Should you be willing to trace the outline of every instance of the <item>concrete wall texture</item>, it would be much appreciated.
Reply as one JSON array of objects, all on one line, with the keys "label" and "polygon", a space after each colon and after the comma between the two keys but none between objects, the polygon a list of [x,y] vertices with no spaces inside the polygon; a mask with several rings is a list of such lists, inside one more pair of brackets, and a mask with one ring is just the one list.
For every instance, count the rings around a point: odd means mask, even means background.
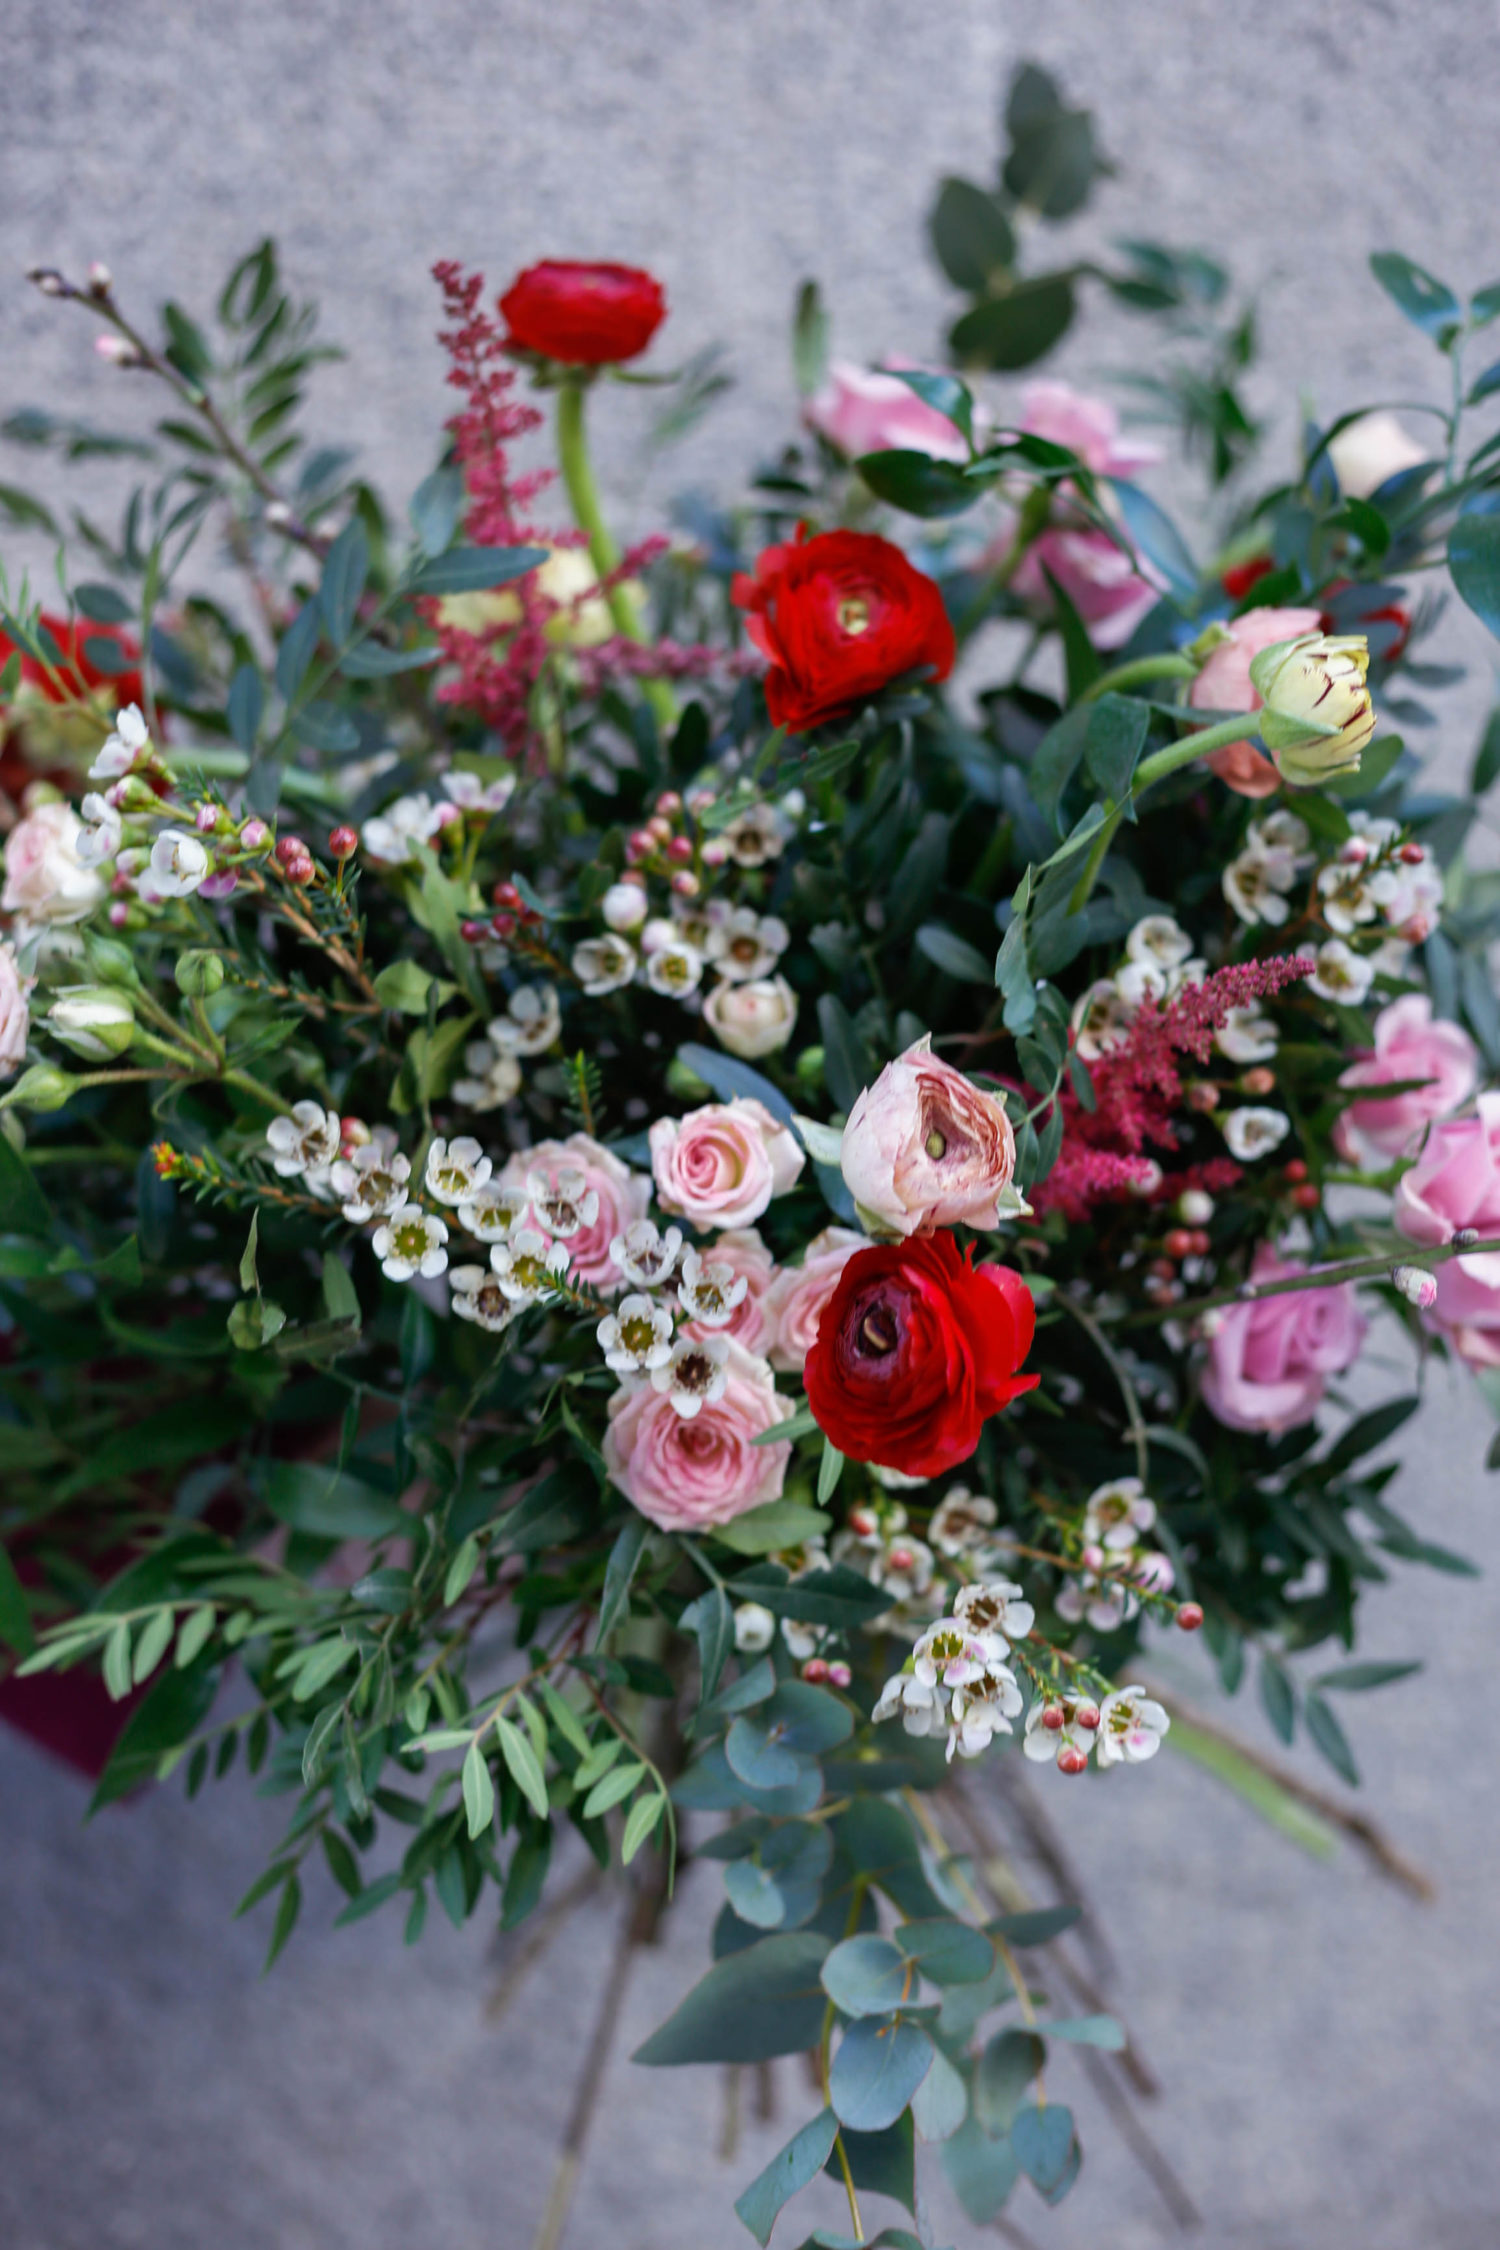
[{"label": "concrete wall texture", "polygon": [[[642,480],[632,448],[645,407],[616,393],[606,462],[615,501],[642,520],[686,480],[729,494],[791,423],[785,319],[799,277],[820,275],[849,355],[931,350],[952,301],[922,246],[936,176],[993,164],[999,90],[1023,55],[1048,65],[1098,114],[1120,174],[1063,244],[1145,233],[1223,251],[1261,296],[1264,356],[1252,395],[1286,419],[1301,385],[1323,406],[1438,395],[1434,357],[1370,284],[1367,252],[1396,245],[1465,289],[1500,276],[1500,11],[1488,0],[1404,11],[1387,0],[1265,0],[1252,12],[1210,0],[1018,1],[770,0],[551,0],[323,0],[232,10],[208,0],[0,0],[0,410],[35,401],[114,419],[122,380],[93,359],[86,322],[33,296],[19,276],[30,261],[107,259],[128,302],[205,302],[235,253],[269,229],[352,359],[320,379],[318,413],[397,500],[426,469],[444,399],[427,268],[441,254],[481,264],[496,283],[537,254],[612,255],[652,264],[674,305],[662,359],[722,341],[738,381],[706,429]],[[591,1903],[494,2023],[482,2005],[496,1972],[487,1931],[438,1928],[411,1954],[383,1919],[334,1935],[330,1885],[270,1981],[257,1979],[264,1931],[227,1918],[276,1831],[278,1809],[230,1783],[193,1808],[162,1792],[80,1827],[81,1785],[11,1737],[0,1742],[0,2238],[9,2250],[303,2250],[523,2250],[533,2237],[609,1953],[615,1907]],[[1484,2250],[1500,2236],[1494,2049],[1500,2029],[1495,1758],[1484,1715],[1500,1618],[1494,1583],[1406,1573],[1369,1602],[1368,1653],[1431,1658],[1417,1680],[1345,1707],[1373,1815],[1436,1877],[1436,1902],[1419,1907],[1352,1854],[1311,1862],[1181,1761],[1046,1799],[1119,1957],[1112,1988],[1164,2085],[1151,2128],[1225,2250]],[[698,2250],[744,2238],[727,2205],[807,2110],[798,2074],[779,2065],[775,2122],[748,2111],[733,2164],[719,2161],[722,2091],[713,2074],[646,2074],[623,2058],[699,1970],[718,1877],[691,1873],[679,1922],[636,1970],[565,2250]],[[1056,2215],[1018,2196],[1011,2241],[1153,2250],[1178,2238],[1165,2203],[1067,2060],[1056,2090],[1076,2103],[1090,2150],[1080,2187]],[[1438,1376],[1395,1497],[1433,1537],[1483,1558],[1494,1549],[1486,1416],[1471,1392]],[[1460,613],[1446,642],[1472,669],[1433,744],[1438,770],[1457,776],[1491,692],[1491,643]],[[1147,330],[1101,314],[1067,344],[1061,371],[1090,378],[1140,356]],[[972,2242],[931,2168],[931,2240]],[[1232,1722],[1264,1744],[1266,1728],[1245,1696]],[[1394,1361],[1361,1372],[1376,1392],[1405,1380]]]}]

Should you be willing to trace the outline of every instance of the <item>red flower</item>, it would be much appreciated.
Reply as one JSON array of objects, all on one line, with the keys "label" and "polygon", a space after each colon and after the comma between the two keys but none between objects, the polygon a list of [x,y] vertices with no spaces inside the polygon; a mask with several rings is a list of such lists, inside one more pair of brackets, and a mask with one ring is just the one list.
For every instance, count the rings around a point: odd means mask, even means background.
[{"label": "red flower", "polygon": [[498,302],[508,326],[510,345],[565,364],[592,366],[629,360],[643,352],[666,314],[666,299],[660,283],[647,271],[617,264],[546,260],[523,271]]},{"label": "red flower", "polygon": [[1032,1343],[1035,1316],[1031,1295],[1020,1275],[1000,1265],[972,1265],[973,1249],[962,1255],[949,1231],[859,1250],[849,1259],[821,1315],[803,1374],[809,1407],[828,1438],[844,1455],[926,1478],[941,1475],[974,1453],[984,1420],[1039,1381],[1016,1372]]},{"label": "red flower", "polygon": [[1221,584],[1226,594],[1234,601],[1242,600],[1261,579],[1271,574],[1275,566],[1270,555],[1259,555],[1224,570],[1221,576]]},{"label": "red flower", "polygon": [[928,667],[938,681],[947,677],[955,660],[955,638],[936,583],[914,568],[900,549],[879,536],[838,530],[765,550],[759,557],[754,578],[739,573],[732,588],[735,604],[748,612],[748,636],[773,665],[764,684],[772,724],[801,733],[862,703],[900,676]]},{"label": "red flower", "polygon": [[[59,688],[40,662],[22,652],[21,681],[37,690],[45,700],[54,703],[77,696],[81,688],[91,692],[105,687],[120,706],[143,701],[143,686],[139,669],[140,651],[137,641],[121,628],[80,619],[73,623],[63,616],[44,612],[38,621],[55,642],[63,661],[55,668],[65,684]],[[104,670],[89,657],[90,644],[104,644],[117,652],[128,668]],[[0,633],[0,668],[11,655],[14,645],[8,637]]]}]

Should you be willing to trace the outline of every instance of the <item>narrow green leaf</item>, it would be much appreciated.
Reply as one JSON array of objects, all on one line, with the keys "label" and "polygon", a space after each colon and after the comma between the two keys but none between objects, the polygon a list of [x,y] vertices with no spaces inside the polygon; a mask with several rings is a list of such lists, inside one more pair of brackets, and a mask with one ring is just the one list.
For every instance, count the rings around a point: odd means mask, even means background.
[{"label": "narrow green leaf", "polygon": [[492,1826],[494,1811],[494,1788],[487,1761],[482,1750],[480,1741],[477,1737],[471,1744],[464,1760],[462,1771],[462,1793],[470,1839],[478,1838]]},{"label": "narrow green leaf", "polygon": [[480,1552],[477,1538],[471,1535],[466,1537],[452,1558],[444,1581],[443,1596],[443,1607],[452,1607],[465,1591],[472,1580],[478,1567]]},{"label": "narrow green leaf", "polygon": [[535,1812],[544,1820],[548,1814],[548,1797],[542,1769],[529,1740],[517,1727],[502,1714],[495,1721],[496,1732],[507,1768]]},{"label": "narrow green leaf", "polygon": [[7,1549],[0,1543],[0,1639],[23,1659],[31,1656],[35,1648],[35,1637],[25,1593]]},{"label": "narrow green leaf", "polygon": [[585,1801],[582,1809],[585,1820],[600,1816],[633,1792],[648,1770],[640,1761],[616,1766],[595,1784]]},{"label": "narrow green leaf", "polygon": [[287,1944],[299,1916],[302,1898],[300,1883],[294,1872],[289,1876],[283,1889],[262,1974],[268,1973]]},{"label": "narrow green leaf", "polygon": [[620,1855],[622,1865],[629,1865],[660,1822],[666,1808],[666,1800],[659,1794],[649,1797],[643,1797],[633,1806],[626,1822],[621,1842]]}]

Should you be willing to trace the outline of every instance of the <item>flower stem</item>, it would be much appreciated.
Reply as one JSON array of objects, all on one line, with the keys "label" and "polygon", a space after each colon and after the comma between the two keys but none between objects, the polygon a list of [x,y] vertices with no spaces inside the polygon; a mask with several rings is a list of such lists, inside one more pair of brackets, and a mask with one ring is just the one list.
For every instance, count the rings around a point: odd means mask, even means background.
[{"label": "flower stem", "polygon": [[1139,764],[1126,796],[1107,809],[1105,818],[1095,835],[1085,867],[1069,901],[1069,912],[1078,913],[1087,902],[1111,844],[1129,806],[1152,785],[1215,750],[1259,732],[1255,713],[1245,713],[1189,734],[1183,740],[1154,752]]},{"label": "flower stem", "polygon": [[[585,416],[585,385],[569,381],[558,390],[556,434],[560,469],[576,524],[587,536],[590,557],[601,582],[620,565],[620,551],[604,520],[587,443]],[[617,630],[623,636],[643,646],[647,640],[631,587],[618,583],[603,594]],[[663,729],[674,724],[677,717],[676,701],[665,681],[649,680],[642,682],[644,695]]]},{"label": "flower stem", "polygon": [[1092,701],[1109,692],[1159,679],[1189,680],[1196,677],[1198,668],[1189,658],[1175,653],[1161,653],[1134,659],[1106,671],[1083,692],[1080,701]]},{"label": "flower stem", "polygon": [[1178,1302],[1130,1315],[1126,1325],[1154,1324],[1161,1321],[1189,1319],[1209,1310],[1246,1303],[1281,1294],[1316,1290],[1389,1274],[1393,1265],[1410,1265],[1425,1271],[1456,1258],[1500,1253],[1500,1238],[1485,1238],[1434,1246],[1403,1243],[1399,1248],[1336,1265],[1323,1266],[1289,1278],[1246,1284],[1202,1298]]}]

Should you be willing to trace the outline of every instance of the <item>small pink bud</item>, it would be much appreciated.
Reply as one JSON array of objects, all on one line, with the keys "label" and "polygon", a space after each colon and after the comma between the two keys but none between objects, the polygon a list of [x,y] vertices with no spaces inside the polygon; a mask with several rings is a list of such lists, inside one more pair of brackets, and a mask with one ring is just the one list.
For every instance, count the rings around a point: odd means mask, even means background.
[{"label": "small pink bud", "polygon": [[1060,1732],[1065,1724],[1064,1714],[1060,1705],[1050,1704],[1043,1710],[1041,1725],[1049,1731]]},{"label": "small pink bud", "polygon": [[1200,1629],[1204,1620],[1204,1613],[1200,1605],[1194,1602],[1181,1604],[1177,1609],[1175,1622],[1182,1631],[1191,1632]]},{"label": "small pink bud", "polygon": [[830,1668],[827,1661],[819,1657],[814,1657],[807,1660],[801,1668],[801,1678],[811,1684],[823,1684],[828,1681]]},{"label": "small pink bud", "polygon": [[1368,840],[1359,836],[1351,836],[1342,846],[1338,855],[1341,862],[1348,865],[1361,865],[1369,858],[1372,848]]},{"label": "small pink bud", "polygon": [[828,1664],[828,1679],[830,1686],[846,1691],[852,1683],[852,1668],[845,1662],[836,1660]]},{"label": "small pink bud", "polygon": [[461,808],[446,800],[441,800],[433,806],[432,817],[438,826],[447,827],[462,823],[464,816]]},{"label": "small pink bud", "polygon": [[701,889],[700,881],[696,874],[686,869],[681,869],[671,876],[671,888],[675,895],[687,898],[696,897]]},{"label": "small pink bud", "polygon": [[124,927],[129,920],[130,908],[122,901],[117,901],[108,909],[108,918],[113,927],[119,928]]},{"label": "small pink bud", "polygon": [[1079,1705],[1075,1713],[1075,1724],[1091,1732],[1099,1728],[1101,1715],[1097,1706],[1089,1702]]},{"label": "small pink bud", "polygon": [[915,1556],[910,1548],[902,1546],[890,1548],[888,1558],[889,1566],[894,1570],[901,1573],[909,1572],[914,1566]]},{"label": "small pink bud", "polygon": [[1427,859],[1427,854],[1423,846],[1413,841],[1401,845],[1398,856],[1403,863],[1410,865],[1422,864]]},{"label": "small pink bud", "polygon": [[877,1528],[877,1519],[873,1512],[866,1508],[854,1508],[848,1516],[848,1526],[857,1537],[864,1538],[871,1536]]},{"label": "small pink bud", "polygon": [[1082,1549],[1081,1560],[1086,1569],[1096,1572],[1104,1568],[1106,1559],[1104,1548],[1097,1544],[1090,1544]]},{"label": "small pink bud", "polygon": [[1059,1770],[1065,1774],[1072,1775],[1080,1774],[1086,1770],[1088,1763],[1087,1753],[1079,1747],[1066,1745],[1059,1751],[1056,1763]]},{"label": "small pink bud", "polygon": [[1391,1270],[1391,1283],[1407,1301],[1422,1310],[1430,1309],[1437,1299],[1438,1283],[1435,1275],[1423,1269],[1409,1265],[1398,1265]]},{"label": "small pink bud", "polygon": [[721,839],[715,838],[704,844],[701,855],[704,866],[716,868],[725,865],[729,857],[729,848]]},{"label": "small pink bud", "polygon": [[690,863],[693,857],[693,845],[690,839],[684,836],[672,836],[666,847],[666,855],[669,861],[678,865]]},{"label": "small pink bud", "polygon": [[106,297],[112,288],[112,274],[108,266],[102,262],[96,260],[91,263],[88,269],[87,278],[90,293],[96,297]]},{"label": "small pink bud", "polygon": [[647,834],[657,843],[664,844],[671,838],[673,831],[671,822],[659,815],[653,815],[645,825]]},{"label": "small pink bud", "polygon": [[328,848],[331,856],[336,860],[344,860],[352,855],[358,847],[358,831],[348,824],[339,824],[331,830],[328,839]]},{"label": "small pink bud", "polygon": [[137,347],[126,339],[108,331],[95,339],[95,349],[98,356],[110,363],[123,368],[143,365],[141,354]]},{"label": "small pink bud", "polygon": [[369,1144],[373,1136],[367,1124],[359,1118],[345,1116],[340,1119],[340,1142],[341,1154],[346,1154],[359,1147]]},{"label": "small pink bud", "polygon": [[209,834],[217,827],[219,818],[219,807],[211,803],[205,803],[198,806],[195,816],[195,827],[200,834]]},{"label": "small pink bud", "polygon": [[258,818],[251,818],[242,825],[239,835],[240,845],[247,850],[258,850],[269,840],[270,831],[266,824]]},{"label": "small pink bud", "polygon": [[460,926],[460,933],[466,943],[475,944],[484,943],[490,933],[487,924],[470,919],[462,922]]},{"label": "small pink bud", "polygon": [[636,862],[650,857],[654,850],[656,839],[644,829],[631,832],[627,839],[626,850],[629,859]]},{"label": "small pink bud", "polygon": [[656,814],[668,819],[674,818],[681,813],[683,806],[682,796],[678,792],[669,790],[662,793],[658,798],[654,809]]},{"label": "small pink bud", "polygon": [[1255,1098],[1265,1097],[1275,1090],[1276,1083],[1275,1073],[1265,1066],[1256,1066],[1243,1072],[1240,1083],[1243,1091]]}]

